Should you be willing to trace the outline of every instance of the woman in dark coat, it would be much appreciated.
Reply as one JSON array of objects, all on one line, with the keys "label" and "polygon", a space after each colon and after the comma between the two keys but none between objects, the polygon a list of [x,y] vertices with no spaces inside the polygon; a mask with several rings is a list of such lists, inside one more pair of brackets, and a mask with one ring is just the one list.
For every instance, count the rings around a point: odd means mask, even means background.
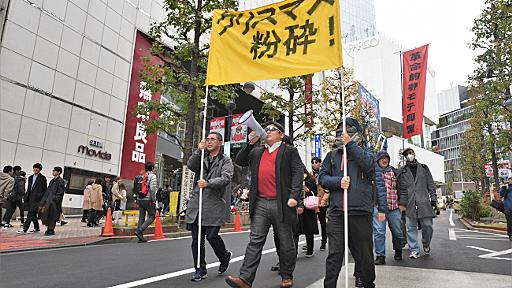
[{"label": "woman in dark coat", "polygon": [[43,223],[43,224],[47,226],[47,231],[45,232],[45,236],[55,235],[55,231],[54,231],[56,224],[60,219],[60,215],[62,211],[62,202],[65,190],[65,183],[64,179],[60,176],[62,172],[62,167],[54,167],[52,173],[54,177],[50,182],[48,187],[45,193],[42,198],[39,209],[39,215]]},{"label": "woman in dark coat", "polygon": [[[306,237],[306,257],[312,257],[314,249],[314,235],[319,234],[316,211],[308,209],[304,206],[304,212],[299,215],[299,235],[303,233]],[[315,178],[304,167],[304,199],[309,196],[317,196],[317,188]]]}]

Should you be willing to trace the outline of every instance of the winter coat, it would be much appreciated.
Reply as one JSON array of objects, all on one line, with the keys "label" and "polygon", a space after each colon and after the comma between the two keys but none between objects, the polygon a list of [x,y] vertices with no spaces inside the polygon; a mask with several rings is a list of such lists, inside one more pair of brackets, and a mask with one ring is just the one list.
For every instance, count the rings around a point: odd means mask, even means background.
[{"label": "winter coat", "polygon": [[26,177],[17,175],[14,179],[14,185],[13,190],[9,197],[8,196],[8,201],[12,202],[16,202],[23,199],[25,194],[25,191]]},{"label": "winter coat", "polygon": [[[361,147],[351,140],[346,146],[348,156],[347,171],[350,178],[350,184],[348,190],[348,209],[349,215],[369,215],[373,213],[373,198],[372,183],[374,176],[374,156],[370,149]],[[335,149],[332,151],[328,152],[322,163],[322,167],[319,176],[319,181],[322,187],[330,191],[330,202],[329,209],[330,213],[338,213],[342,212],[343,189],[341,187],[341,180],[344,174],[342,168],[342,159],[343,149]]]},{"label": "winter coat", "polygon": [[[417,167],[416,178],[412,174],[410,166],[415,164],[407,162],[407,166],[403,167],[399,177],[399,205],[406,206],[406,216],[412,219],[421,218],[435,217],[435,215],[431,204],[431,200],[436,200],[437,198],[435,185],[430,171],[427,165],[416,162]],[[417,214],[416,211],[416,206],[417,208]]]},{"label": "winter coat", "polygon": [[[304,211],[299,217],[299,234],[319,234],[316,211],[307,209],[304,206]],[[317,188],[315,179],[311,176],[307,176],[304,181],[306,186],[309,190],[309,192],[305,193],[305,197],[310,196],[317,196]]]},{"label": "winter coat", "polygon": [[393,171],[396,180],[397,197],[400,197],[399,183],[398,178],[399,180],[399,171],[400,171],[389,165],[385,168],[381,168],[378,163],[379,160],[384,157],[390,158],[388,153],[385,151],[381,151],[376,154],[375,160],[375,188],[376,190],[375,205],[378,209],[379,212],[388,213],[387,196],[387,190],[384,177],[384,173],[388,173],[389,171]]},{"label": "winter coat", "polygon": [[120,200],[123,198],[119,190],[119,183],[116,181],[114,181],[111,191],[112,191],[112,199],[113,201]]},{"label": "winter coat", "polygon": [[508,184],[508,187],[505,186],[500,188],[500,197],[502,198],[504,205],[504,209],[507,211],[512,211],[512,184]]},{"label": "winter coat", "polygon": [[[231,182],[234,169],[231,158],[224,154],[220,154],[210,163],[209,154],[206,150],[203,163],[204,179],[208,182],[207,187],[203,189],[202,216],[202,226],[220,226],[229,219],[230,210]],[[199,179],[201,167],[201,150],[196,150],[189,159],[187,164],[189,169],[195,173],[195,185],[189,200],[186,212],[185,219],[186,223],[191,224],[195,222],[199,212],[199,188],[196,183]]]},{"label": "winter coat", "polygon": [[47,189],[47,179],[43,174],[39,173],[34,184],[33,181],[34,175],[29,176],[27,186],[27,190],[25,194],[24,205],[24,210],[35,212],[37,211],[42,198],[45,193]]},{"label": "winter coat", "polygon": [[90,209],[93,209],[97,211],[102,211],[103,209],[103,200],[104,202],[103,195],[102,186],[98,184],[92,184],[89,194]]},{"label": "winter coat", "polygon": [[83,202],[82,209],[85,210],[89,210],[90,208],[90,192],[92,188],[92,185],[87,185],[83,192]]},{"label": "winter coat", "polygon": [[1,172],[0,175],[0,203],[2,203],[6,202],[8,197],[13,190],[14,186],[14,178],[10,175],[7,173]]},{"label": "winter coat", "polygon": [[65,190],[65,180],[59,176],[52,179],[49,184],[47,189],[41,200],[40,207],[45,209],[39,211],[44,211],[39,215],[41,218],[43,223],[47,224],[52,221],[59,221],[62,210],[62,201],[64,196]]},{"label": "winter coat", "polygon": [[[275,164],[276,188],[276,196],[279,219],[280,222],[291,224],[297,224],[298,220],[296,207],[289,207],[287,203],[289,199],[294,199],[298,202],[302,201],[303,185],[303,181],[304,165],[296,148],[282,143],[279,147],[277,152]],[[248,145],[238,153],[235,162],[236,164],[244,167],[249,165],[251,176],[251,183],[249,197],[249,212],[251,219],[254,215],[255,209],[255,205],[258,195],[258,178],[260,162],[263,154],[266,148],[265,146]]]}]

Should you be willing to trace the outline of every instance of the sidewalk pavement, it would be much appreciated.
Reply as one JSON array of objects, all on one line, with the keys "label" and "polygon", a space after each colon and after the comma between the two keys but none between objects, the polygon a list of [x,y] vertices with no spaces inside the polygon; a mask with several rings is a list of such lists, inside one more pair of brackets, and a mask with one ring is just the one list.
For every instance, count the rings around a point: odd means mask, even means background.
[{"label": "sidewalk pavement", "polygon": [[[15,227],[4,229],[0,229],[0,253],[24,250],[41,249],[41,248],[83,245],[92,244],[106,238],[100,237],[101,231],[101,227],[87,227],[85,223],[81,223],[81,218],[68,218],[65,220],[69,223],[63,226],[58,223],[55,229],[55,236],[44,236],[45,226],[40,223],[41,232],[22,234],[18,234],[15,232],[21,229],[21,225],[20,221],[11,221],[11,224]],[[33,229],[32,223],[29,231]]]},{"label": "sidewalk pavement", "polygon": [[[477,288],[482,287],[505,288],[511,288],[512,276],[483,273],[468,272],[449,270],[425,269],[382,265],[376,267],[376,287],[413,288],[451,287],[473,287]],[[352,274],[354,267],[354,263],[349,263],[349,283],[348,287],[354,287],[355,280]],[[337,287],[345,287],[345,281],[344,274],[345,269],[343,266],[338,279]],[[323,278],[307,287],[308,288],[323,288]],[[399,280],[396,276],[400,275]]]}]

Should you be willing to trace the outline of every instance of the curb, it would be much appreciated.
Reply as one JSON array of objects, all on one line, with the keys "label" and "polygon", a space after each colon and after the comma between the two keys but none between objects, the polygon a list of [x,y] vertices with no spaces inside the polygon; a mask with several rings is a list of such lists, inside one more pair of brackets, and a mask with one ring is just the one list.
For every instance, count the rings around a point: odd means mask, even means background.
[{"label": "curb", "polygon": [[459,220],[467,229],[479,231],[484,232],[489,232],[496,233],[500,234],[507,235],[507,231],[505,230],[498,229],[494,229],[484,226],[476,225],[472,225],[471,222],[464,218],[459,218]]},{"label": "curb", "polygon": [[[137,243],[137,236],[115,236],[113,237],[107,237],[103,238],[90,242],[84,243],[68,244],[48,246],[34,247],[19,249],[1,250],[0,254],[8,254],[13,253],[33,251],[42,250],[46,250],[75,247],[88,246],[110,244],[131,243],[129,242]],[[191,236],[191,231],[184,231],[180,232],[165,233],[164,235],[165,239],[170,239]],[[234,228],[224,228],[220,229],[220,233],[234,232]],[[242,232],[249,230],[249,226],[242,228]],[[155,242],[160,241],[150,239],[150,241]],[[145,236],[151,236],[154,234],[148,234]]]}]

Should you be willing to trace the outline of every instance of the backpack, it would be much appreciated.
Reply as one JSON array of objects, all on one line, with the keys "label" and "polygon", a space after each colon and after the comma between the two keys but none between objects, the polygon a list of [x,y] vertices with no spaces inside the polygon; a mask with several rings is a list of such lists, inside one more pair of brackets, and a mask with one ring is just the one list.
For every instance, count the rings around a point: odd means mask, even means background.
[{"label": "backpack", "polygon": [[148,184],[149,186],[148,179],[148,175],[149,174],[145,173],[143,175],[139,175],[135,176],[133,186],[133,190],[134,194],[136,194],[139,199],[145,198],[148,194],[149,190]]}]

